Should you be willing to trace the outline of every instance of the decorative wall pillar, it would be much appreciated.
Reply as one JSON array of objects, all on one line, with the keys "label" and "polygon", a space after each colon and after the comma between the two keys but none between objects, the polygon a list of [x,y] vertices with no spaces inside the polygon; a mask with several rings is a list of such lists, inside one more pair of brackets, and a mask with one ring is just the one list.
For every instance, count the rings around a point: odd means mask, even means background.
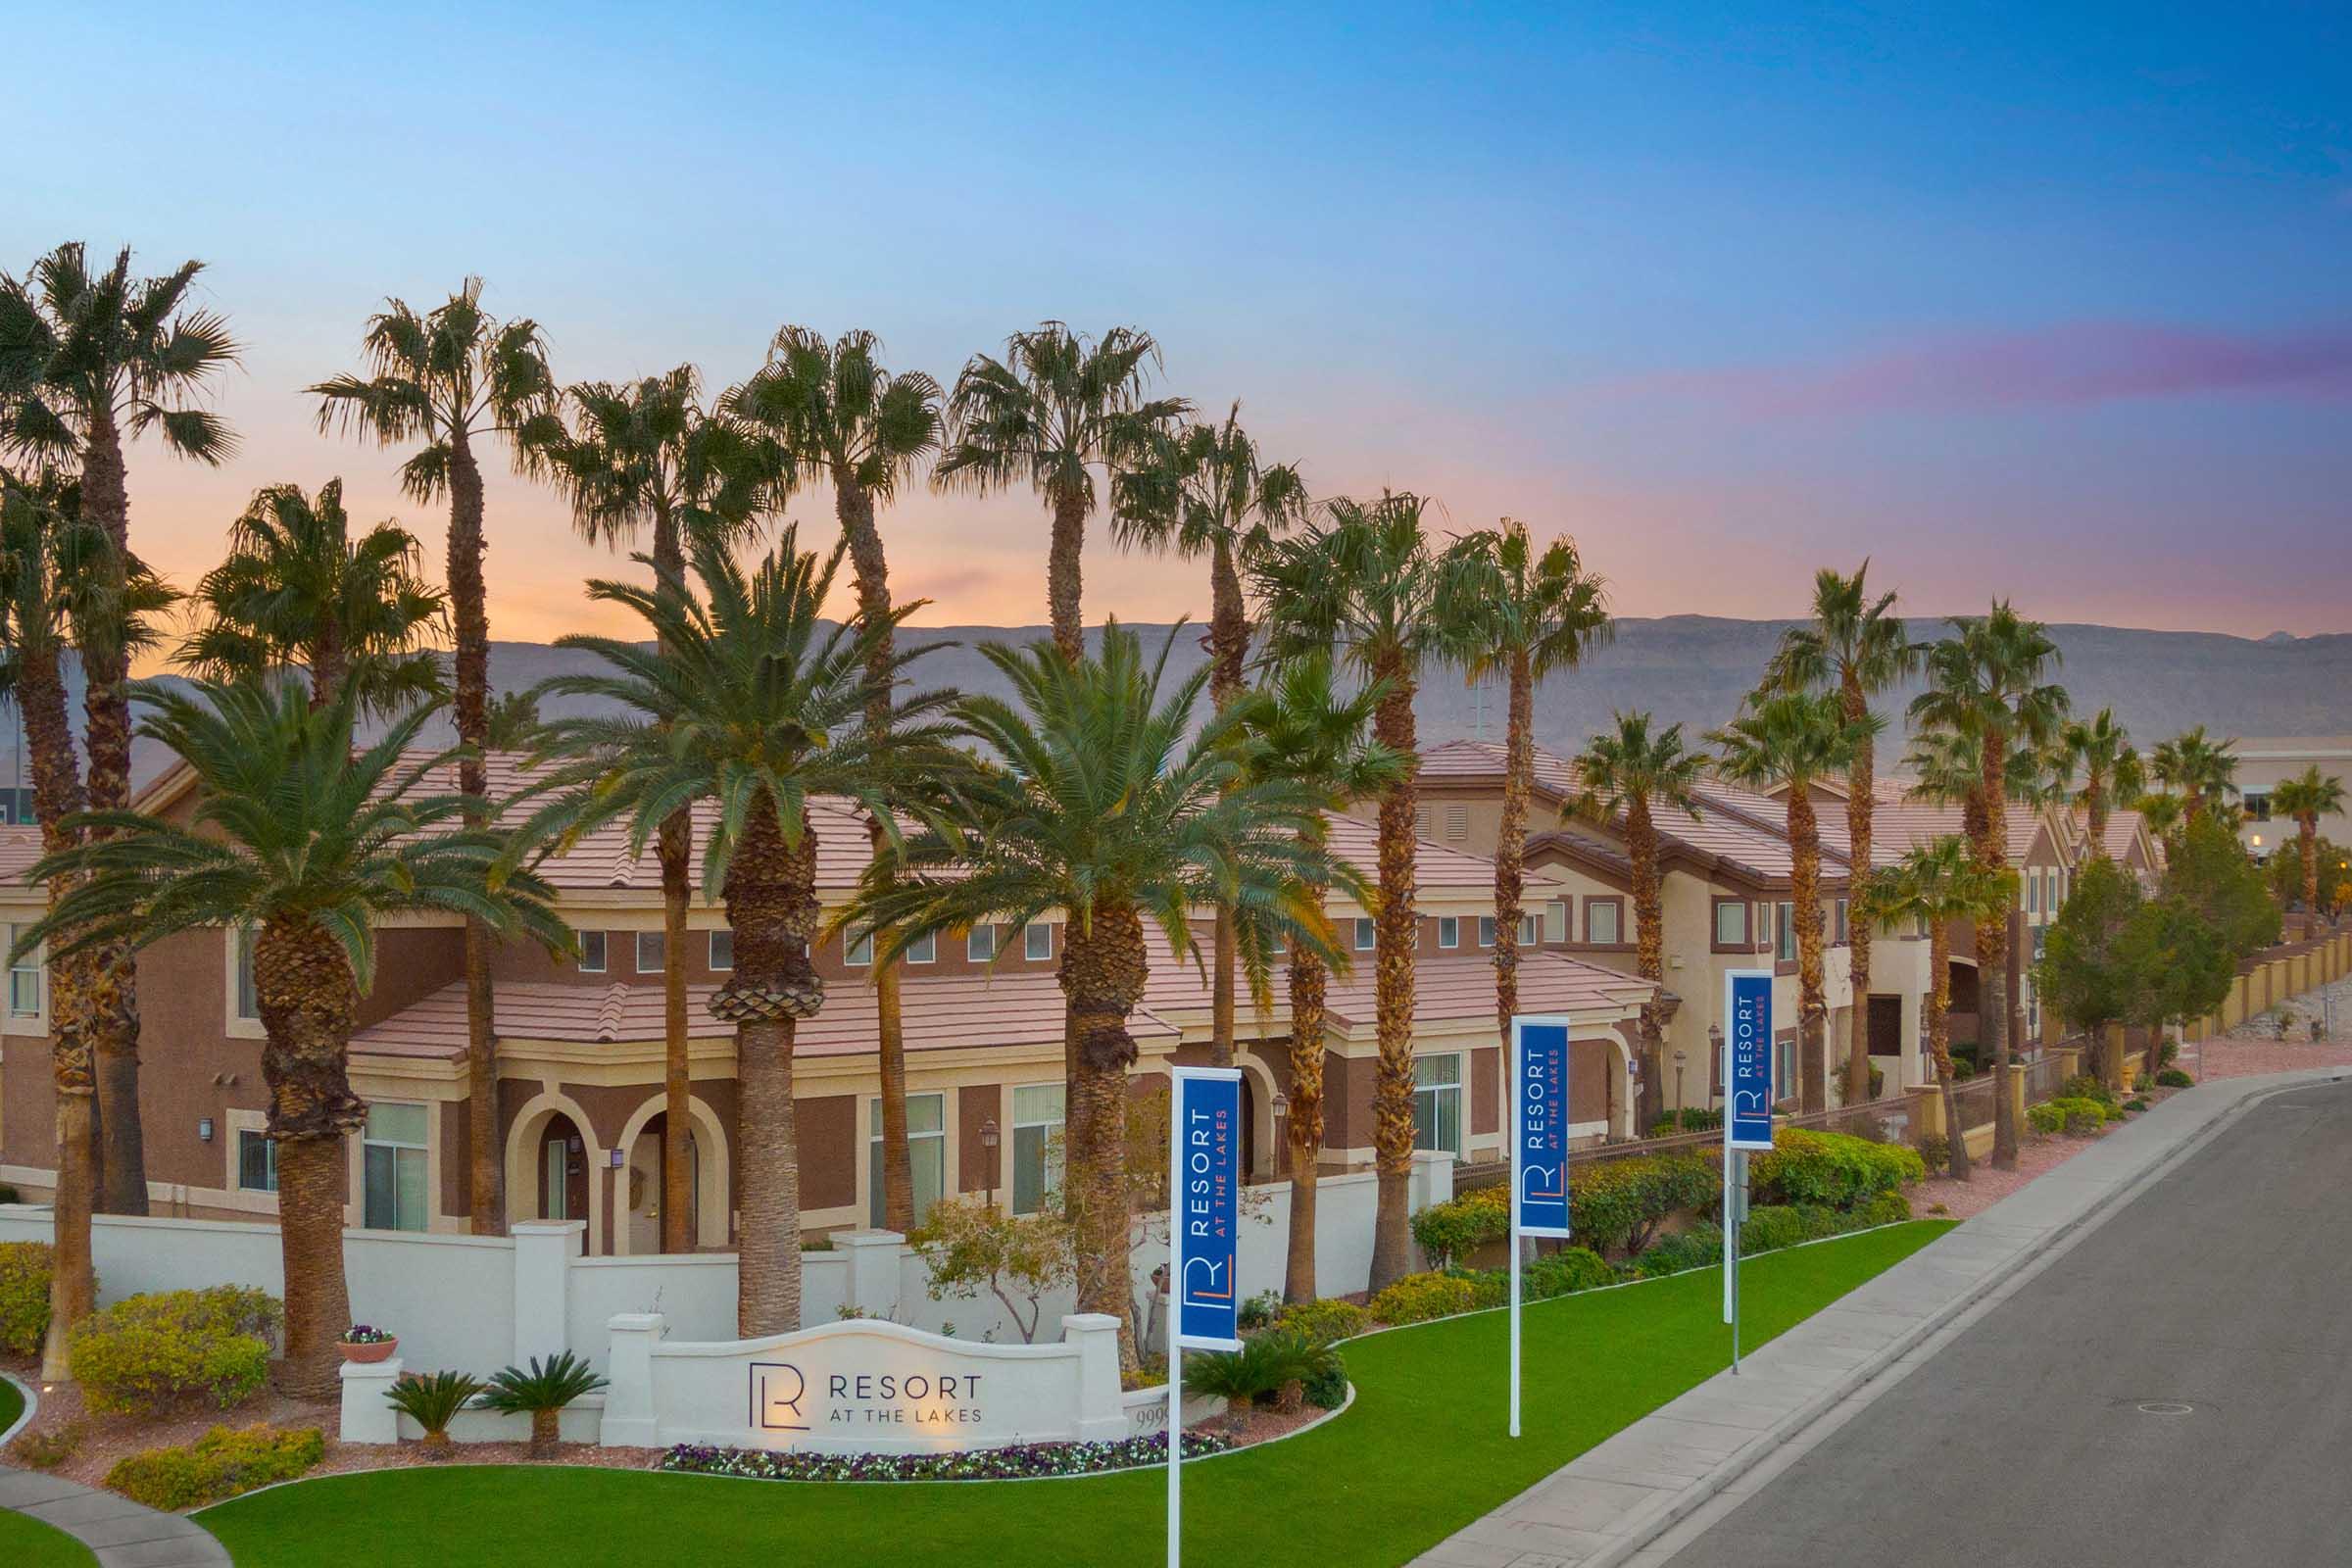
[{"label": "decorative wall pillar", "polygon": [[580,1220],[522,1220],[509,1226],[514,1249],[514,1364],[524,1365],[532,1356],[551,1357],[568,1348],[567,1275],[571,1258],[579,1253],[586,1223]]},{"label": "decorative wall pillar", "polygon": [[1085,1313],[1062,1316],[1063,1342],[1077,1348],[1079,1355],[1077,1437],[1080,1442],[1117,1441],[1129,1435],[1123,1402],[1118,1348],[1119,1319],[1108,1314]]},{"label": "decorative wall pillar", "polygon": [[339,1439],[346,1444],[392,1445],[398,1443],[398,1413],[386,1397],[392,1386],[403,1373],[404,1360],[395,1356],[373,1363],[345,1362],[340,1369],[340,1400]]},{"label": "decorative wall pillar", "polygon": [[904,1234],[893,1231],[871,1230],[837,1234],[833,1239],[836,1250],[847,1253],[846,1304],[863,1316],[894,1319],[901,1301],[902,1259],[906,1251]]},{"label": "decorative wall pillar", "polygon": [[617,1314],[609,1320],[610,1345],[607,1387],[599,1444],[608,1446],[656,1446],[656,1422],[653,1398],[652,1351],[664,1333],[664,1318],[661,1313]]}]

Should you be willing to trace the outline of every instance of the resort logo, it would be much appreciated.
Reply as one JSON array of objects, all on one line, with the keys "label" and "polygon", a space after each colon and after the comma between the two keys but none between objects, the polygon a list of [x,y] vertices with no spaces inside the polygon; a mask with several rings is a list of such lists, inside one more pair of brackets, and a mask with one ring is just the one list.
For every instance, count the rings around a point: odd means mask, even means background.
[{"label": "resort logo", "polygon": [[809,1424],[800,1409],[807,1391],[807,1381],[799,1368],[789,1363],[754,1362],[750,1368],[752,1426],[764,1431],[809,1431]]},{"label": "resort logo", "polygon": [[[980,1424],[985,1419],[979,1404],[981,1374],[856,1371],[810,1373],[795,1363],[752,1362],[749,1369],[751,1426],[760,1432],[809,1432],[816,1429],[895,1427],[937,1429]],[[822,1384],[822,1403],[815,1403],[816,1386]]]}]

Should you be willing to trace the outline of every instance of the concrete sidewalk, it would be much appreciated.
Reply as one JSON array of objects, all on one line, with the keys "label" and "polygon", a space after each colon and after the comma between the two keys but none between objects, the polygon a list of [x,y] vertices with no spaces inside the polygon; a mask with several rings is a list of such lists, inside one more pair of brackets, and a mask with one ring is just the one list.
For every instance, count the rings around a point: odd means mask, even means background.
[{"label": "concrete sidewalk", "polygon": [[[232,1559],[211,1534],[187,1518],[151,1509],[122,1496],[40,1472],[0,1466],[0,1507],[39,1521],[84,1544],[103,1568],[227,1568]],[[34,1398],[28,1390],[26,1419],[30,1417]]]},{"label": "concrete sidewalk", "polygon": [[2277,1091],[2352,1078],[2352,1069],[2330,1068],[2229,1080],[2177,1095],[1746,1357],[1737,1377],[1726,1370],[1592,1448],[1549,1477],[1416,1559],[1416,1568],[1606,1568],[1631,1561],[1665,1531],[1782,1451],[1823,1416],[1867,1402],[1881,1378],[1906,1361],[1934,1353],[1952,1322],[2010,1287],[2216,1133],[2254,1101]]}]

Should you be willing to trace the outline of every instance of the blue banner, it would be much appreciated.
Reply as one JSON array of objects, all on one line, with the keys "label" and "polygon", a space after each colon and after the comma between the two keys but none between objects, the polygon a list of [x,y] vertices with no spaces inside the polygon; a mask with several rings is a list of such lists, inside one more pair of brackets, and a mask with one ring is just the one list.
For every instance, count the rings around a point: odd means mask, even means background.
[{"label": "blue banner", "polygon": [[1187,1348],[1238,1349],[1238,1198],[1244,1175],[1241,1165],[1241,1083],[1238,1069],[1175,1068],[1171,1111],[1171,1260],[1178,1343]]},{"label": "blue banner", "polygon": [[1773,1146],[1773,974],[1766,970],[1733,970],[1726,973],[1725,1033],[1726,1149],[1770,1150]]},{"label": "blue banner", "polygon": [[1570,1117],[1570,1034],[1566,1021],[1538,1018],[1513,1019],[1515,1102],[1513,1182],[1520,1234],[1566,1239],[1571,1233],[1567,1183]]}]

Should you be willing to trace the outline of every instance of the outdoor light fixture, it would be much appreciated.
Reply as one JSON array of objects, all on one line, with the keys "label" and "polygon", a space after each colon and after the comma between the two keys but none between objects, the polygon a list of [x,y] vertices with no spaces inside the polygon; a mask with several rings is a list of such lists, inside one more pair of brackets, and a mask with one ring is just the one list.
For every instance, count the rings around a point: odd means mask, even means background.
[{"label": "outdoor light fixture", "polygon": [[998,1163],[994,1155],[1000,1144],[1000,1129],[997,1121],[992,1117],[983,1120],[979,1134],[982,1146],[990,1154],[987,1164],[986,1202],[989,1208],[994,1208],[994,1186]]},{"label": "outdoor light fixture", "polygon": [[1685,1070],[1688,1054],[1686,1050],[1678,1047],[1673,1054],[1676,1071],[1675,1108],[1677,1130],[1681,1129],[1683,1108],[1686,1103],[1684,1089]]},{"label": "outdoor light fixture", "polygon": [[209,1144],[215,1139],[215,1123],[213,1118],[209,1117],[199,1118],[198,1133],[200,1141]]}]

